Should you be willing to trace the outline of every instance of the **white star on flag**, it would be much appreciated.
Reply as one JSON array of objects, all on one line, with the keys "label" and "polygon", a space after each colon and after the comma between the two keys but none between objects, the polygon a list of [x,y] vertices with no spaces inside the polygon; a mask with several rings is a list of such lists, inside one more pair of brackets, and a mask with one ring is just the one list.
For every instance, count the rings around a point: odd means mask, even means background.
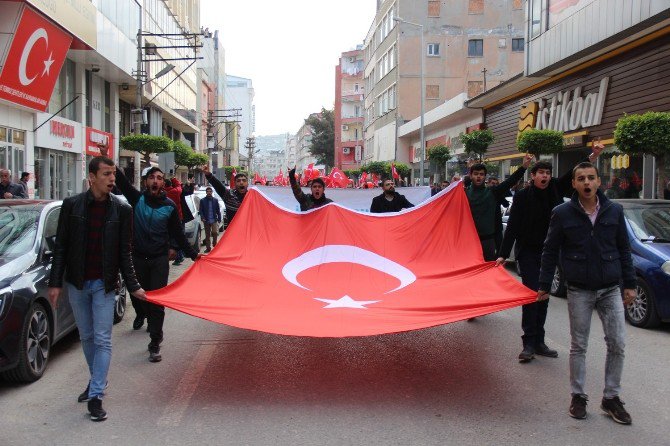
[{"label": "white star on flag", "polygon": [[364,306],[371,304],[379,302],[380,301],[359,301],[353,300],[350,296],[346,295],[341,298],[337,300],[318,298],[314,299],[329,304],[322,308],[345,308],[368,309]]},{"label": "white star on flag", "polygon": [[42,76],[51,74],[50,73],[50,68],[54,61],[52,57],[53,53],[54,52],[51,52],[48,58],[48,59],[43,61],[44,65],[44,70],[42,74]]}]

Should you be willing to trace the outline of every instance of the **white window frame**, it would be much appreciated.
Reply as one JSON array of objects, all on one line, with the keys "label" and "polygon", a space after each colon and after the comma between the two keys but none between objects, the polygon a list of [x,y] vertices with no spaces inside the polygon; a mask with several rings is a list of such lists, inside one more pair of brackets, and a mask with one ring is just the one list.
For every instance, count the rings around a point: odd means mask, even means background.
[{"label": "white window frame", "polygon": [[426,52],[427,56],[434,57],[439,57],[440,55],[440,44],[438,43],[428,43],[427,45]]}]

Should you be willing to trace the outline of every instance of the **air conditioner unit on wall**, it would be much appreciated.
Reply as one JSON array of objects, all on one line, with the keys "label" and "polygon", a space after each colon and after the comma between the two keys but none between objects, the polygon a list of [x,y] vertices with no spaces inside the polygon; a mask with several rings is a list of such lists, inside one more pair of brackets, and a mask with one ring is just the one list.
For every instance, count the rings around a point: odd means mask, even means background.
[{"label": "air conditioner unit on wall", "polygon": [[344,147],[343,150],[343,154],[347,155],[351,153],[351,148],[347,147]]},{"label": "air conditioner unit on wall", "polygon": [[347,131],[349,130],[349,126],[345,124],[343,126],[342,124],[342,129],[343,131]]}]

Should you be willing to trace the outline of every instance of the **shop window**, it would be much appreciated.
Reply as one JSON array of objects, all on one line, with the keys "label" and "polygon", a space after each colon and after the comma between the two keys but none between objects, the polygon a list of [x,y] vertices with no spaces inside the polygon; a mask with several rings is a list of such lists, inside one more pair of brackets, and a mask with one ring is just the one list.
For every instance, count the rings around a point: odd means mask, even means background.
[{"label": "shop window", "polygon": [[483,39],[470,39],[468,42],[468,57],[483,57]]},{"label": "shop window", "polygon": [[4,142],[8,141],[7,136],[8,138],[7,128],[1,127],[0,128],[0,142]]},{"label": "shop window", "polygon": [[426,85],[426,99],[439,99],[439,85]]},{"label": "shop window", "polygon": [[608,198],[641,198],[643,185],[643,157],[640,155],[632,155],[624,154],[615,149],[610,149],[603,152],[599,158],[599,166],[601,181],[601,187]]},{"label": "shop window", "polygon": [[670,157],[665,155],[663,165],[659,165],[659,183],[656,189],[655,198],[660,198],[670,200]]}]

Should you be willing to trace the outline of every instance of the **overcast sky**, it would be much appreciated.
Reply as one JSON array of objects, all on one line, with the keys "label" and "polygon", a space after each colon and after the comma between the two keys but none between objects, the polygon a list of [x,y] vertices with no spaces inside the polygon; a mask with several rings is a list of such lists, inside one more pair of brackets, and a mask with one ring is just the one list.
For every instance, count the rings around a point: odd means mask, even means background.
[{"label": "overcast sky", "polygon": [[255,91],[256,121],[255,136],[296,132],[310,113],[333,107],[335,86],[335,68],[340,54],[362,43],[374,18],[377,0],[340,0],[330,1],[308,0],[201,0],[201,25],[212,31],[218,29],[225,52],[226,73],[252,79]]}]

